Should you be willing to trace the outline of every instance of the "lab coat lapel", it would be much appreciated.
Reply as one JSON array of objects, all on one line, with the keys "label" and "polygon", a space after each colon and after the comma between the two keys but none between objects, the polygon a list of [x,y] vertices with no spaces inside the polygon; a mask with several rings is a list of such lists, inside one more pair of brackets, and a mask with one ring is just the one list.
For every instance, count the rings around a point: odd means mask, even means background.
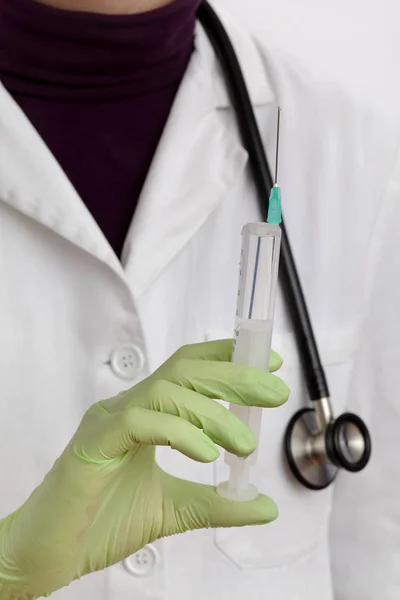
[{"label": "lab coat lapel", "polygon": [[0,200],[8,204],[28,217],[51,229],[59,235],[90,253],[122,274],[122,267],[97,224],[52,154],[23,112],[0,83]]},{"label": "lab coat lapel", "polygon": [[247,154],[241,145],[239,137],[230,115],[225,114],[228,104],[225,86],[218,71],[219,65],[204,33],[200,29],[197,33],[197,47],[179,92],[171,115],[156,155],[144,189],[124,248],[123,263],[135,297],[140,296],[182,249],[203,225],[209,216],[223,200],[228,201],[230,190],[243,172],[247,159]]}]

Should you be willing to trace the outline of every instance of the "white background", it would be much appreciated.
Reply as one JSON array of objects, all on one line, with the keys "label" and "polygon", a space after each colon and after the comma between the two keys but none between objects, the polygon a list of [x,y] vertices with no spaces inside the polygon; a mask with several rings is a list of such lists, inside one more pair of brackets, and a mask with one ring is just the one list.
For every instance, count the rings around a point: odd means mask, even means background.
[{"label": "white background", "polygon": [[227,6],[231,12],[236,13],[271,48],[276,47],[296,57],[322,80],[338,81],[353,95],[375,107],[391,119],[400,120],[400,0],[214,0],[218,3]]}]

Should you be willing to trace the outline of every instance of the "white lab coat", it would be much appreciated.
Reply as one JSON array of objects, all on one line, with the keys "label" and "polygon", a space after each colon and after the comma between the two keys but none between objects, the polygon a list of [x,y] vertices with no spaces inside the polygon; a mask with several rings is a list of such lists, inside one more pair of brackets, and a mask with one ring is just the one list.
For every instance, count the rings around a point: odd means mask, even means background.
[{"label": "white lab coat", "polygon": [[[265,413],[258,462],[253,474],[260,489],[275,498],[280,508],[280,519],[268,527],[196,532],[156,542],[125,562],[53,594],[56,600],[265,600],[333,600],[334,586],[339,600],[391,600],[400,596],[400,509],[393,487],[399,491],[400,466],[392,443],[399,437],[400,417],[396,395],[399,384],[399,334],[398,235],[400,172],[395,170],[396,138],[364,107],[356,107],[335,88],[319,87],[312,77],[259,47],[229,18],[225,23],[237,48],[270,157],[274,156],[276,105],[283,105],[281,174],[286,220],[331,387],[334,410],[354,409],[369,422],[376,447],[370,468],[360,476],[341,475],[334,488],[317,493],[302,488],[289,474],[282,455],[282,434],[291,415],[307,401],[291,326],[279,297],[273,343],[286,360],[282,375],[293,391],[286,407]],[[183,344],[232,336],[242,225],[259,217],[252,181],[218,63],[204,33],[199,26],[195,51],[162,139],[125,244],[122,265],[45,144],[3,87],[0,91],[0,380],[1,384],[0,457],[0,515],[6,515],[22,503],[46,473],[75,430],[85,410],[98,399],[110,397],[144,377]],[[201,482],[216,483],[227,477],[223,457],[213,465],[200,465],[168,449],[158,452],[159,463],[171,473]],[[335,586],[331,578],[330,554],[333,561]]]}]

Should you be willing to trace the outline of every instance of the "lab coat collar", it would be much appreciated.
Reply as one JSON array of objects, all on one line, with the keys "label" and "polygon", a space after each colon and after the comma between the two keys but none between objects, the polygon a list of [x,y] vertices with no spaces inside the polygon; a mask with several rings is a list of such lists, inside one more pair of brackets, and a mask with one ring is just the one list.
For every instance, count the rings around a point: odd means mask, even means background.
[{"label": "lab coat collar", "polygon": [[99,227],[58,163],[40,136],[18,105],[0,82],[0,202],[4,202],[33,220],[51,230],[106,263],[117,271],[122,272],[122,267]]},{"label": "lab coat collar", "polygon": [[[196,49],[180,89],[141,196],[125,245],[122,262],[124,269],[92,216],[52,154],[22,111],[0,83],[0,199],[27,216],[83,249],[108,265],[122,277],[128,276],[135,295],[140,295],[152,281],[185,245],[224,198],[244,168],[247,158],[236,129],[221,117],[220,110],[230,108],[229,97],[221,73],[220,65],[202,27],[198,25],[196,35]],[[254,105],[262,105],[272,101],[273,93],[267,79],[262,61],[250,37],[224,16],[228,32],[237,50]]]},{"label": "lab coat collar", "polygon": [[[247,154],[242,146],[234,120],[221,114],[221,110],[231,107],[225,85],[221,78],[220,67],[206,34],[199,25],[197,32],[196,50],[184,79],[144,188],[124,249],[123,262],[135,296],[139,297],[151,284],[192,238],[222,201],[229,199],[229,191],[242,175],[247,161]],[[249,40],[242,39],[240,45],[243,64],[252,66],[246,73],[250,91],[256,104],[265,104],[273,99],[272,89],[266,84],[265,70],[261,66],[260,59],[256,60],[253,47]]]},{"label": "lab coat collar", "polygon": [[[218,7],[213,7],[222,21],[235,50],[242,70],[253,106],[262,106],[273,101],[275,97],[275,93],[271,84],[271,80],[266,76],[266,67],[264,63],[262,54],[252,36],[242,27],[236,21],[229,13]],[[222,109],[231,107],[231,101],[219,60],[218,60],[210,43],[205,40],[207,34],[199,24],[197,30],[198,49],[203,53],[209,65],[212,76],[216,100],[216,107]]]}]

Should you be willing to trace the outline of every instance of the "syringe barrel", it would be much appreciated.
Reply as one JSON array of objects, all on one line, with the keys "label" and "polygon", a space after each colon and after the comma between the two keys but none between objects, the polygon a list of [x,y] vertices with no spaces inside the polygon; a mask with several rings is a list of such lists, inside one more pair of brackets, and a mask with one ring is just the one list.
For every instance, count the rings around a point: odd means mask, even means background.
[{"label": "syringe barrel", "polygon": [[[274,312],[277,289],[281,238],[281,231],[278,225],[263,223],[252,223],[245,226],[242,233],[242,245],[235,330],[235,340],[232,359],[233,362],[269,371]],[[247,460],[242,460],[232,454],[226,453],[226,462],[230,469],[229,481],[219,484],[217,490],[220,495],[231,500],[242,501],[254,499],[258,494],[258,489],[248,481],[250,468],[257,462],[257,450]],[[229,409],[250,428],[258,441],[261,429],[262,409],[258,407],[242,406],[231,404]]]},{"label": "syringe barrel", "polygon": [[269,320],[273,319],[278,278],[278,273],[281,239],[281,230],[279,226],[266,223],[249,223],[242,229],[242,244],[238,290],[237,317],[246,319]]},{"label": "syringe barrel", "polygon": [[269,365],[273,322],[278,281],[278,275],[281,240],[281,231],[278,225],[273,225],[265,223],[250,223],[243,228],[242,235],[242,244],[235,329],[235,341],[232,361],[238,363],[243,364],[264,370],[269,370]]}]

